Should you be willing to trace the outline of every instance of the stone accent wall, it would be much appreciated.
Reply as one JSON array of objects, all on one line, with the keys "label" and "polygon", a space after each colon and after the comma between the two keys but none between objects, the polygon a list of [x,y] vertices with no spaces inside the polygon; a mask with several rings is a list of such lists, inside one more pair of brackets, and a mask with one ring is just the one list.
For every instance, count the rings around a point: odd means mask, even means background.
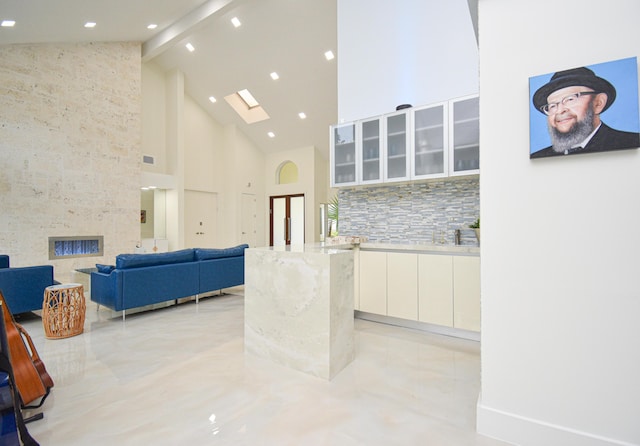
[{"label": "stone accent wall", "polygon": [[477,244],[474,231],[467,227],[479,217],[479,178],[474,177],[456,179],[436,180],[428,182],[342,189],[338,191],[339,211],[339,234],[368,236],[370,242],[398,243],[424,243],[455,244],[455,229],[461,229],[461,244]]},{"label": "stone accent wall", "polygon": [[[54,264],[55,279],[68,282],[72,270],[79,267],[90,267],[97,263],[111,263],[117,254],[132,251],[140,236],[141,85],[141,68],[140,43],[113,43],[49,44],[13,45],[0,46],[0,223],[0,253],[10,254],[12,266]],[[104,235],[105,256],[48,261],[48,236],[74,236],[79,235]]]}]

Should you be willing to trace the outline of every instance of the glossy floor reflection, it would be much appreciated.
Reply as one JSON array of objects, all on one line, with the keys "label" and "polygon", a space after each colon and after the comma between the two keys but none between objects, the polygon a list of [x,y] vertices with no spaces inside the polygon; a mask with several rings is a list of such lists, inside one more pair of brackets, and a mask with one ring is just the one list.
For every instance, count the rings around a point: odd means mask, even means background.
[{"label": "glossy floor reflection", "polygon": [[479,343],[360,320],[356,320],[356,360],[329,382],[243,353],[243,288],[234,288],[231,294],[203,299],[197,306],[194,302],[127,316],[126,322],[88,301],[84,334],[70,338],[57,340],[45,339],[40,318],[26,318],[20,321],[32,337],[56,385],[44,406],[45,419],[28,424],[29,433],[43,446],[102,445],[390,445],[505,445],[475,433],[475,410],[479,389]]}]

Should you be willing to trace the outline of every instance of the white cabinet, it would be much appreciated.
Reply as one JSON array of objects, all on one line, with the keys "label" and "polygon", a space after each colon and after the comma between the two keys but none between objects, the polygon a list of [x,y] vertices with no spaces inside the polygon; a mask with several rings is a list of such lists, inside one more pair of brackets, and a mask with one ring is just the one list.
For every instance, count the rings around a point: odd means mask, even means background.
[{"label": "white cabinet", "polygon": [[448,117],[446,102],[426,107],[412,109],[412,123],[413,145],[412,179],[420,179],[447,176],[448,166],[448,133],[446,129],[446,121]]},{"label": "white cabinet", "polygon": [[356,139],[356,127],[355,123],[350,123],[331,127],[331,150],[330,155],[331,177],[331,186],[344,186],[357,184],[357,162]]},{"label": "white cabinet", "polygon": [[450,102],[450,124],[449,133],[451,141],[451,150],[452,160],[449,173],[452,176],[479,173],[479,96],[473,96],[455,100]]},{"label": "white cabinet", "polygon": [[394,317],[411,320],[418,320],[418,255],[411,253],[399,253],[389,252],[387,255],[387,315]]},{"label": "white cabinet", "polygon": [[473,174],[479,174],[479,97],[475,95],[420,107],[414,107],[377,117],[360,120],[353,123],[331,126],[331,186],[335,187],[417,180]]},{"label": "white cabinet", "polygon": [[363,312],[432,324],[439,326],[480,332],[480,257],[471,255],[434,254],[405,252],[390,252],[359,249],[357,257],[357,282],[355,298],[355,308]]},{"label": "white cabinet", "polygon": [[468,256],[453,256],[453,265],[454,319],[453,327],[475,331],[480,331],[480,258]]},{"label": "white cabinet", "polygon": [[418,257],[418,264],[419,314],[418,321],[425,322],[445,326],[452,327],[454,323],[453,317],[454,313],[453,276],[453,256],[447,255],[442,255],[420,254]]},{"label": "white cabinet", "polygon": [[385,182],[402,181],[410,180],[410,163],[411,159],[409,139],[409,125],[410,115],[404,111],[384,116],[385,132],[385,162],[383,166]]},{"label": "white cabinet", "polygon": [[360,304],[360,310],[366,312],[383,315],[387,315],[387,271],[386,252],[372,251],[365,251],[361,250],[359,257],[360,272],[359,270],[360,294],[359,298]]},{"label": "white cabinet", "polygon": [[359,184],[376,183],[381,182],[383,177],[383,130],[382,119],[378,117],[360,121],[357,124],[357,131],[359,146],[358,150],[359,154],[360,167]]}]

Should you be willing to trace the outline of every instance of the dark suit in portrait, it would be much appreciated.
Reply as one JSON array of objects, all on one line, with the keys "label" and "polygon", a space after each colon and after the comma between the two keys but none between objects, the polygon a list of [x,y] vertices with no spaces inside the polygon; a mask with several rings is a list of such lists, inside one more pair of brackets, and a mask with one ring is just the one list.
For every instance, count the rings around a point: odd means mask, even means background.
[{"label": "dark suit in portrait", "polygon": [[637,133],[615,130],[603,123],[584,148],[579,148],[571,149],[565,152],[556,152],[551,145],[530,155],[533,158],[537,158],[553,156],[561,156],[569,154],[588,153],[617,150],[640,147],[640,134]]}]

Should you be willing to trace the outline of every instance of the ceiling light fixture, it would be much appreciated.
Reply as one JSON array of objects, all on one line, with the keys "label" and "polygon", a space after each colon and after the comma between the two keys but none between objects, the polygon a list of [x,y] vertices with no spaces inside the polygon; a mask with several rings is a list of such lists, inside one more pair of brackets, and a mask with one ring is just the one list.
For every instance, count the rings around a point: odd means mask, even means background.
[{"label": "ceiling light fixture", "polygon": [[151,25],[150,23],[147,27],[147,29],[153,29],[157,28],[158,25],[153,23]]},{"label": "ceiling light fixture", "polygon": [[13,20],[3,20],[0,25],[0,26],[5,27],[12,27],[14,26],[16,22]]},{"label": "ceiling light fixture", "polygon": [[327,61],[334,59],[335,56],[334,56],[333,52],[329,50],[324,53],[326,60],[329,60]]},{"label": "ceiling light fixture", "polygon": [[96,22],[86,22],[84,26],[86,28],[94,28],[96,26]]},{"label": "ceiling light fixture", "polygon": [[273,73],[270,73],[270,75],[273,80],[277,80],[279,79],[279,75],[275,72],[271,72]]},{"label": "ceiling light fixture", "polygon": [[298,115],[300,119],[306,119],[306,114],[304,112],[300,112]]},{"label": "ceiling light fixture", "polygon": [[211,96],[208,98],[211,103],[213,103],[217,102],[216,98],[213,96]]},{"label": "ceiling light fixture", "polygon": [[274,133],[270,131],[270,132],[267,133],[270,138],[274,138],[275,136],[275,134]]},{"label": "ceiling light fixture", "polygon": [[241,22],[240,21],[237,17],[234,17],[231,19],[231,23],[237,28],[241,26]]},{"label": "ceiling light fixture", "polygon": [[188,43],[184,46],[191,52],[193,52],[195,50],[194,46],[190,43]]},{"label": "ceiling light fixture", "polygon": [[244,89],[237,92],[237,93],[240,97],[245,103],[248,107],[250,109],[257,107],[259,104],[258,102],[247,89]]}]

